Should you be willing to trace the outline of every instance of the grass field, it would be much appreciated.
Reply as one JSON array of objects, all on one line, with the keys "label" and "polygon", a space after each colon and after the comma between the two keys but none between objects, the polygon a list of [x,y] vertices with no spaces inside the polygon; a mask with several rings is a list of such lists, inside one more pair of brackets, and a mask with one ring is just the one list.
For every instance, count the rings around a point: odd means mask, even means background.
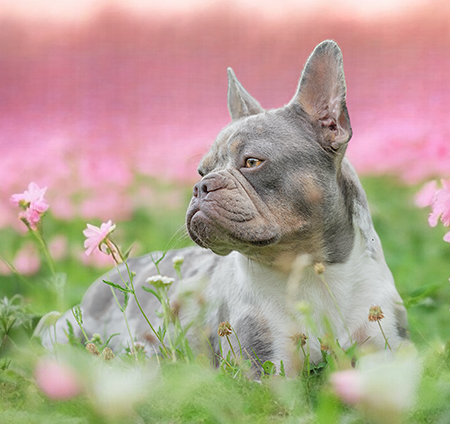
[{"label": "grass field", "polygon": [[[107,363],[74,343],[57,348],[58,361],[78,383],[76,388],[63,399],[46,394],[39,382],[38,369],[46,353],[30,335],[42,314],[57,309],[65,310],[79,302],[84,291],[105,269],[81,264],[77,252],[82,250],[84,222],[77,220],[67,222],[54,220],[50,212],[44,219],[46,240],[61,234],[67,238],[66,254],[56,262],[57,272],[66,274],[67,282],[60,298],[48,283],[49,273],[44,263],[37,273],[23,278],[13,275],[0,275],[0,333],[0,423],[288,423],[358,423],[367,422],[450,423],[450,342],[449,307],[450,247],[442,240],[444,227],[430,228],[427,223],[427,211],[415,208],[413,198],[419,187],[405,186],[389,178],[371,177],[363,180],[371,206],[374,222],[383,244],[385,255],[408,311],[411,338],[419,353],[419,360],[413,363],[420,369],[421,380],[416,387],[397,386],[388,377],[372,388],[369,394],[375,402],[362,401],[351,407],[342,401],[332,388],[331,379],[338,364],[329,358],[322,365],[294,379],[268,373],[259,383],[247,378],[244,367],[239,372],[222,361],[220,369],[213,369],[205,357],[195,355],[189,360],[175,362],[142,357],[137,363],[132,356],[120,356]],[[185,246],[191,243],[182,230],[185,206],[168,207],[164,200],[170,191],[175,191],[186,206],[191,188],[165,186],[156,190],[155,207],[135,210],[131,221],[118,224],[114,239],[126,247],[136,242],[134,254]],[[0,231],[0,254],[8,259],[31,239],[30,235],[20,234],[10,228]],[[393,391],[393,387],[408,394],[410,389],[417,394],[410,406],[397,408],[382,400]],[[47,377],[51,379],[51,370],[46,369]]]}]

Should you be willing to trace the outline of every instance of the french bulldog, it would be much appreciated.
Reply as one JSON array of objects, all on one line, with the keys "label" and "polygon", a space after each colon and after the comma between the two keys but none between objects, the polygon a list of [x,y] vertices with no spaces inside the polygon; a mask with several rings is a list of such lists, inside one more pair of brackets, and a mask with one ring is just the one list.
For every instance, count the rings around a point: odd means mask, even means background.
[{"label": "french bulldog", "polygon": [[[203,333],[192,331],[189,337],[193,343],[207,334],[214,354],[219,354],[218,324],[225,321],[230,323],[239,339],[242,350],[257,357],[261,363],[268,360],[279,366],[282,360],[287,374],[294,372],[299,353],[295,346],[300,336],[306,340],[311,363],[322,361],[320,339],[331,331],[343,350],[356,343],[371,345],[378,350],[386,349],[386,340],[394,352],[408,339],[406,312],[385,261],[379,237],[374,229],[364,190],[353,168],[344,155],[352,133],[346,102],[346,87],[341,50],[334,41],[324,41],[316,47],[306,63],[295,95],[288,104],[280,108],[266,111],[242,86],[232,70],[228,69],[228,106],[232,121],[220,133],[198,168],[201,179],[194,187],[186,219],[187,232],[198,246],[168,252],[159,265],[160,274],[178,279],[171,263],[175,256],[183,256],[182,281],[172,285],[170,295],[174,302],[190,290],[196,293],[193,301],[178,304],[181,323],[188,324],[203,307]],[[102,277],[89,288],[81,303],[85,329],[88,334],[99,333],[106,337],[114,333],[121,333],[111,341],[117,347],[126,345],[129,338],[122,313]],[[128,260],[128,266],[135,274],[134,283],[142,306],[155,328],[162,323],[155,311],[160,306],[156,298],[140,289],[149,277],[159,273],[149,254],[142,257]],[[132,299],[126,312],[135,340],[145,343],[148,351],[156,351],[149,327]],[[60,319],[44,341],[46,345],[65,341],[66,319],[71,322],[77,335],[82,336],[70,310]],[[382,322],[385,338],[377,324],[367,319],[371,306],[379,306],[385,316]],[[125,273],[123,265],[106,275],[108,280],[121,285],[119,272]],[[228,346],[223,342],[223,355],[227,354]],[[231,336],[232,343],[238,348],[237,340]]]}]

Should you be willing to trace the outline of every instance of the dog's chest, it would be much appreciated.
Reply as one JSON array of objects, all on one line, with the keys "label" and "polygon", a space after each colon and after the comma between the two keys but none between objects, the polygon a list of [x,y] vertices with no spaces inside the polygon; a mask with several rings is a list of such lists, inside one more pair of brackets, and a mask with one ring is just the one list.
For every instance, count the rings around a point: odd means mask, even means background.
[{"label": "dog's chest", "polygon": [[251,354],[258,356],[261,362],[275,358],[282,359],[286,368],[292,368],[295,362],[302,361],[304,352],[301,348],[301,341],[305,336],[309,339],[307,348],[312,362],[319,362],[322,358],[319,339],[331,331],[345,343],[348,339],[348,332],[339,312],[336,302],[343,299],[336,299],[334,293],[330,292],[322,280],[314,271],[312,267],[298,275],[285,275],[249,262],[239,255],[235,255],[236,272],[229,288],[226,301],[230,322],[235,329],[242,346]]}]

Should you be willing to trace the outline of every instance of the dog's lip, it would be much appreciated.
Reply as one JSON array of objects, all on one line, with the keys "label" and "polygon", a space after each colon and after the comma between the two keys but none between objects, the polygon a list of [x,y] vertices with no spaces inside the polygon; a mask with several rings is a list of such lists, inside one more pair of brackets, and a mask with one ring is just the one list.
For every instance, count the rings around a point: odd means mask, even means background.
[{"label": "dog's lip", "polygon": [[274,236],[266,239],[254,240],[248,240],[239,238],[233,235],[226,227],[222,225],[198,207],[193,210],[189,210],[187,222],[188,224],[188,229],[194,241],[202,247],[209,248],[214,251],[209,244],[198,238],[196,233],[192,231],[190,224],[191,222],[196,216],[203,221],[207,221],[208,225],[212,225],[221,230],[224,230],[229,238],[240,245],[246,245],[257,246],[261,247],[270,245],[275,244],[279,241],[279,236]]}]

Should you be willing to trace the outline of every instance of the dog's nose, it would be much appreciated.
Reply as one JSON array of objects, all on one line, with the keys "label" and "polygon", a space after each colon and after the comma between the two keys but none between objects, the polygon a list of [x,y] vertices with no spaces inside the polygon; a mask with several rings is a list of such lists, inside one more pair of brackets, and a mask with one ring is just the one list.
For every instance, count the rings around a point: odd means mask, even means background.
[{"label": "dog's nose", "polygon": [[209,193],[213,191],[219,190],[226,187],[227,181],[224,177],[218,174],[211,174],[206,176],[199,182],[194,186],[193,192],[193,196],[201,199],[205,197]]}]

